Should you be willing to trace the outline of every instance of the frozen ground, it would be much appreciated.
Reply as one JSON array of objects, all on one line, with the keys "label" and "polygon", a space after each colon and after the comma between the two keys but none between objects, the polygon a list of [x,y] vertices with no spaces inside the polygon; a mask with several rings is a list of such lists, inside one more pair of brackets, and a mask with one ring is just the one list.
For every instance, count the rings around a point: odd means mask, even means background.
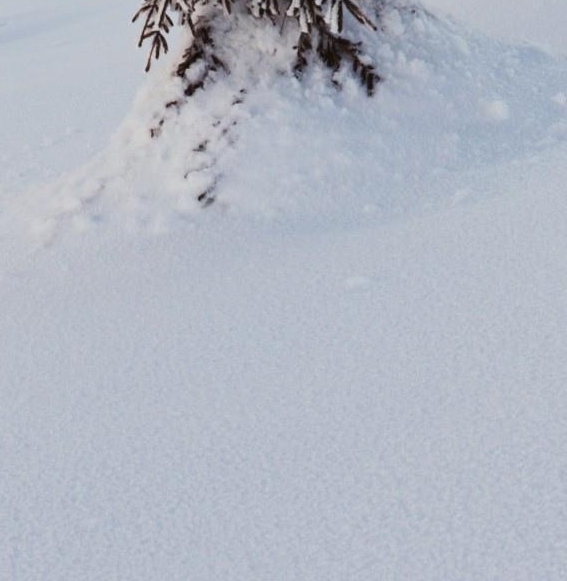
[{"label": "frozen ground", "polygon": [[[166,123],[160,141],[148,140],[146,128],[164,93],[158,86],[164,70],[143,81],[143,56],[131,50],[135,31],[124,31],[131,7],[90,0],[80,8],[61,0],[51,12],[4,2],[0,16],[0,238],[0,298],[2,341],[0,352],[0,578],[12,581],[328,580],[561,581],[567,577],[567,195],[567,63],[529,47],[510,45],[424,14],[392,10],[375,57],[387,79],[371,102],[348,80],[341,95],[327,89],[316,68],[304,86],[268,76],[263,57],[256,62],[257,88],[234,108],[231,99],[251,73],[241,69],[218,90]],[[194,193],[209,180],[218,185],[218,201],[204,211],[193,201]],[[220,114],[237,124],[226,141],[210,128]],[[205,161],[186,155],[206,136],[213,140]],[[556,30],[558,13],[549,11],[549,30]]]}]

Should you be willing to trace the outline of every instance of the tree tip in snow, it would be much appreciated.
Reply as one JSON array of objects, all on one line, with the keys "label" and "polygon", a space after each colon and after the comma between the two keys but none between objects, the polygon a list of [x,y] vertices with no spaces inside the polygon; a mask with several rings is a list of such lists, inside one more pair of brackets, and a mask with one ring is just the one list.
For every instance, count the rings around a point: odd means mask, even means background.
[{"label": "tree tip in snow", "polygon": [[[212,4],[207,0],[144,0],[132,21],[144,19],[138,45],[149,43],[150,47],[146,64],[146,72],[150,70],[152,62],[169,51],[166,37],[174,26],[176,15],[178,25],[189,29],[188,41],[175,73],[186,82],[185,94],[189,96],[202,87],[215,71],[230,72],[225,62],[219,57],[217,48],[221,43],[222,27],[216,25],[221,18],[229,19],[234,23],[241,18],[252,19],[270,27],[278,26],[281,32],[289,24],[295,32],[297,40],[294,45],[295,59],[291,69],[299,79],[315,55],[332,71],[331,81],[336,85],[340,86],[334,77],[344,62],[348,62],[369,96],[373,95],[376,85],[382,79],[372,65],[365,62],[362,56],[360,43],[349,39],[344,31],[345,15],[349,16],[355,25],[359,25],[375,31],[377,26],[360,5],[360,0],[290,0],[286,6],[279,5],[283,0],[220,0]],[[382,2],[378,0],[374,5],[374,13],[378,19]]]}]

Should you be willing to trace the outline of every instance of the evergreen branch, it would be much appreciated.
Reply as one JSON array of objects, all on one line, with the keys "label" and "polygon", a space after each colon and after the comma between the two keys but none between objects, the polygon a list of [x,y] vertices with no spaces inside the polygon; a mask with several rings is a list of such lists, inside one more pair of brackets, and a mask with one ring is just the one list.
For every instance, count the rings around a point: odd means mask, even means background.
[{"label": "evergreen branch", "polygon": [[362,24],[367,26],[376,32],[377,28],[376,25],[365,15],[356,3],[351,0],[343,0],[346,8],[358,22]]},{"label": "evergreen branch", "polygon": [[[376,31],[376,25],[363,11],[356,0],[290,0],[286,11],[281,15],[278,0],[217,0],[227,16],[231,16],[234,1],[244,5],[252,16],[258,18],[268,17],[272,23],[276,24],[276,17],[280,16],[282,30],[286,19],[296,20],[300,30],[296,48],[296,59],[292,71],[300,78],[308,64],[308,56],[313,47],[313,39],[317,44],[317,54],[323,63],[334,72],[338,71],[344,59],[351,61],[352,69],[369,95],[373,95],[376,85],[381,79],[372,66],[361,59],[359,45],[342,36],[344,20],[344,8],[360,24]],[[149,72],[152,62],[169,51],[166,36],[174,26],[171,14],[176,13],[179,17],[179,25],[188,25],[192,34],[191,44],[185,52],[176,70],[178,76],[185,77],[190,69],[199,61],[203,61],[205,73],[200,75],[196,80],[187,81],[186,94],[190,95],[203,86],[208,75],[215,70],[227,70],[226,66],[213,52],[211,21],[211,11],[207,10],[205,15],[198,8],[210,5],[211,0],[143,0],[142,5],[131,20],[135,23],[140,17],[145,16],[138,44],[140,47],[150,38],[151,44],[145,70]]]}]

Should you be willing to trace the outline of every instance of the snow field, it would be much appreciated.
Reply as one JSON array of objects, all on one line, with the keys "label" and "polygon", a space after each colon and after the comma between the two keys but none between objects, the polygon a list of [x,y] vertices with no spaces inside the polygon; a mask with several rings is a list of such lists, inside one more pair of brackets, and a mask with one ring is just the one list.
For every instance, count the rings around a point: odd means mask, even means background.
[{"label": "snow field", "polygon": [[[10,130],[0,134],[0,310],[3,314],[0,359],[0,579],[83,581],[235,580],[562,581],[567,573],[566,521],[567,353],[566,64],[529,46],[512,46],[427,14],[390,10],[374,56],[387,78],[372,102],[345,76],[342,94],[326,87],[325,72],[314,66],[303,85],[268,72],[275,37],[267,32],[232,75],[166,120],[157,141],[148,136],[165,100],[180,93],[161,68],[148,79],[105,150],[103,146],[126,111],[139,78],[124,47],[122,10],[109,2],[91,3],[78,13],[61,0],[51,22],[39,10],[26,26],[10,24],[22,8],[11,2],[0,13],[0,53],[2,126]],[[63,40],[71,42],[65,72],[50,58],[32,59],[40,46],[49,56]],[[215,182],[217,201],[204,211],[193,196]],[[227,47],[247,46],[251,31],[227,34]],[[105,49],[92,51],[104,30]],[[37,82],[42,99],[28,96]],[[85,69],[82,49],[93,57]],[[242,84],[251,84],[240,104]]]}]

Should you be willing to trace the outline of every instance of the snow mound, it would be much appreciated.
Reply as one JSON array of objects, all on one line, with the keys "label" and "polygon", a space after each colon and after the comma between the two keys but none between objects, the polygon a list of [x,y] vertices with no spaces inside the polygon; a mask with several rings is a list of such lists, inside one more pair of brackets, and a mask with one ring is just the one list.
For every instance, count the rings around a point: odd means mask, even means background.
[{"label": "snow mound", "polygon": [[343,90],[333,87],[328,69],[314,61],[300,82],[292,76],[294,30],[269,27],[248,18],[224,20],[222,58],[229,66],[230,74],[221,72],[202,89],[186,99],[181,81],[172,77],[170,65],[153,72],[139,93],[131,111],[105,151],[83,167],[34,192],[18,200],[20,217],[38,240],[47,244],[62,227],[80,231],[98,225],[115,223],[130,230],[159,233],[196,220],[203,207],[272,220],[354,223],[420,212],[454,202],[455,192],[473,188],[478,169],[508,162],[515,163],[565,141],[567,134],[567,108],[560,96],[567,90],[567,64],[531,47],[507,45],[433,15],[410,1],[374,5],[381,12],[379,32],[350,27],[350,38],[361,41],[384,81],[371,99],[346,68],[334,78]]}]

